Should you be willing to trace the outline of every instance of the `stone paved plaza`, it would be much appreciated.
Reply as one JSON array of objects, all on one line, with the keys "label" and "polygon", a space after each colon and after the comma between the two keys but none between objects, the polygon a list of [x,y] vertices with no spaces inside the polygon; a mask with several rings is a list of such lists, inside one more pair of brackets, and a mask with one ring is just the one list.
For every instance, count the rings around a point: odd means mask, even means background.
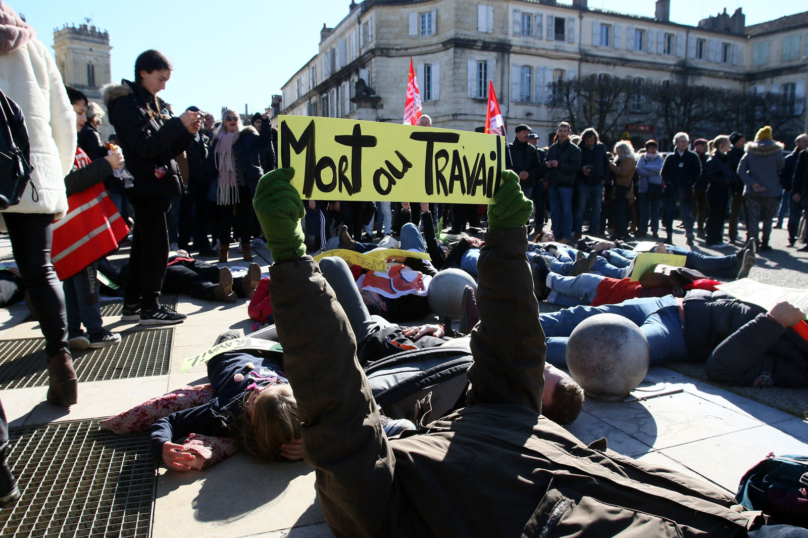
[{"label": "stone paved plaza", "polygon": [[[692,474],[734,493],[743,472],[768,454],[808,454],[808,423],[804,419],[660,366],[649,371],[647,383],[673,393],[632,403],[605,403],[588,400],[581,416],[569,429],[585,443],[607,437],[609,449],[661,466]],[[206,471],[181,474],[158,469],[154,493],[151,535],[156,538],[181,537],[308,537],[331,536],[316,497],[314,471],[304,463],[263,463],[238,454]],[[180,295],[177,310],[189,316],[186,322],[174,327],[169,371],[163,375],[80,383],[79,404],[67,410],[45,404],[46,386],[0,391],[11,428],[111,416],[148,399],[185,385],[202,383],[206,381],[204,365],[182,375],[178,373],[183,359],[208,348],[219,333],[232,328],[249,334],[252,326],[244,299],[227,305],[202,301]],[[785,248],[786,231],[774,230],[773,252],[763,253],[750,276],[762,282],[796,288],[808,288],[808,255]],[[42,337],[36,322],[26,320],[28,311],[24,303],[0,310],[0,340]],[[126,333],[139,330],[136,325],[105,317],[106,328]],[[36,494],[36,479],[20,476],[24,497]],[[9,262],[11,255],[7,235],[0,239],[0,260]],[[267,250],[258,248],[256,260],[265,272],[271,259]],[[230,266],[246,266],[232,246]],[[676,242],[684,244],[683,234],[677,233]],[[0,525],[9,512],[0,512]],[[126,259],[124,251],[113,260]],[[57,483],[53,488],[66,487]]]}]

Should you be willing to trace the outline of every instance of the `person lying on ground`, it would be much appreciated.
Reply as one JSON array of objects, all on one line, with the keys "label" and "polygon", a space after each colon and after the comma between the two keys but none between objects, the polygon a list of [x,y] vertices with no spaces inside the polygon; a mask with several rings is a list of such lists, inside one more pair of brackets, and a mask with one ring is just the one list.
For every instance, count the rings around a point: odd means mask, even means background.
[{"label": "person lying on ground", "polygon": [[[250,299],[261,278],[261,270],[259,265],[255,263],[250,264],[245,275],[234,278],[230,269],[225,266],[219,268],[214,264],[181,255],[170,255],[162,287],[162,294],[185,294],[202,300],[232,303],[240,297]],[[99,271],[114,283],[122,285],[126,280],[129,269],[129,263],[124,264],[118,271],[105,260],[99,266]]]},{"label": "person lying on ground", "polygon": [[[529,248],[541,248],[558,258],[558,263],[551,260],[553,272],[568,276],[577,276],[573,271],[573,264],[580,256],[596,252],[603,261],[595,260],[591,267],[591,272],[614,278],[624,278],[630,276],[631,263],[640,253],[632,250],[623,242],[616,243],[611,241],[579,241],[576,248],[558,243],[546,244],[552,241],[552,232],[543,232],[539,237],[542,241],[535,246],[531,244]],[[715,256],[710,256],[680,247],[659,243],[654,253],[681,255],[686,256],[685,267],[696,270],[712,278],[731,279],[740,279],[748,277],[749,272],[756,262],[755,246],[752,240],[735,254]]]},{"label": "person lying on ground", "polygon": [[[353,284],[353,277],[346,262],[337,257],[326,257],[319,260],[319,267],[326,281],[334,292],[339,303],[346,315],[357,342],[357,360],[363,369],[377,361],[405,351],[438,347],[449,343],[453,346],[468,346],[467,338],[459,339],[447,336],[445,326],[429,324],[413,327],[404,327],[389,322],[380,316],[371,315],[359,292]],[[583,390],[565,373],[547,364],[544,375],[545,384],[542,399],[542,411],[544,416],[559,424],[570,424],[579,416],[583,403]],[[473,292],[465,297],[467,302],[474,302]],[[474,318],[468,325],[476,324],[476,314]],[[476,312],[476,306],[465,309]]]},{"label": "person lying on ground", "polygon": [[808,326],[801,311],[787,302],[779,303],[768,313],[760,307],[739,301],[724,293],[693,290],[683,298],[676,298],[671,295],[657,298],[638,298],[615,304],[566,308],[558,312],[541,314],[540,319],[546,335],[547,361],[557,367],[566,369],[566,347],[568,339],[574,328],[591,316],[604,313],[615,314],[630,320],[639,327],[649,342],[651,366],[674,362],[706,362],[706,371],[711,380],[730,386],[747,386],[808,387]]},{"label": "person lying on ground", "polygon": [[541,258],[537,258],[533,264],[536,295],[539,299],[564,306],[575,306],[582,305],[599,306],[609,304],[619,304],[629,299],[648,297],[659,297],[676,293],[680,295],[691,289],[703,289],[715,292],[720,282],[704,278],[696,280],[687,284],[678,286],[655,283],[654,287],[645,287],[642,281],[633,281],[629,278],[617,279],[594,274],[584,274],[573,277],[560,275],[550,271],[550,266]]},{"label": "person lying on ground", "polygon": [[300,220],[305,214],[299,194],[290,182],[296,172],[288,167],[268,174],[260,181],[253,204],[276,262],[270,269],[270,289],[279,340],[284,349],[284,370],[295,390],[305,461],[315,468],[318,495],[327,523],[336,536],[377,537],[400,536],[614,536],[620,534],[719,538],[744,536],[764,522],[758,513],[740,509],[732,497],[713,486],[677,472],[659,468],[587,446],[559,426],[542,417],[545,345],[526,252],[527,232],[525,225],[533,204],[522,195],[516,175],[507,170],[488,210],[489,226],[479,264],[478,300],[480,319],[470,338],[475,361],[468,374],[471,385],[465,408],[428,425],[427,431],[390,440],[384,433],[368,382],[356,359],[357,342],[349,320],[316,263],[306,252]]}]

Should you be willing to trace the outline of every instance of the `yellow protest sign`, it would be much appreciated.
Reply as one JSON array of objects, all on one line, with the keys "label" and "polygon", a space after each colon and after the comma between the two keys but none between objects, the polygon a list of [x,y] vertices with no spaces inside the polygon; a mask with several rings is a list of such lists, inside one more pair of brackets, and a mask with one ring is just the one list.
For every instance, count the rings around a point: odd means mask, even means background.
[{"label": "yellow protest sign", "polygon": [[369,270],[384,272],[386,268],[385,258],[376,258],[355,251],[344,249],[334,249],[322,253],[314,257],[314,260],[319,262],[322,258],[329,257],[338,257],[344,260],[349,264],[356,265]]},{"label": "yellow protest sign", "polygon": [[314,257],[315,261],[319,262],[322,258],[329,257],[338,257],[353,265],[357,265],[365,269],[383,272],[387,270],[387,266],[385,260],[392,257],[411,258],[416,258],[426,260],[431,260],[431,258],[427,253],[416,252],[398,249],[382,249],[361,253],[352,250],[342,249],[333,249],[335,250],[326,251]]},{"label": "yellow protest sign", "polygon": [[653,269],[656,265],[661,264],[677,267],[685,267],[686,256],[682,255],[665,254],[644,252],[637,255],[633,262],[634,266],[631,275],[631,281],[639,281],[641,276],[647,271]]},{"label": "yellow protest sign", "polygon": [[223,353],[241,350],[249,350],[282,352],[282,346],[277,342],[268,340],[245,337],[240,339],[229,340],[213,347],[202,353],[186,358],[181,366],[180,373],[184,373],[190,370],[195,366],[206,363],[213,358]]},{"label": "yellow protest sign", "polygon": [[411,126],[398,124],[303,116],[279,116],[279,166],[295,168],[293,183],[304,199],[327,200],[463,203],[488,205],[499,184],[501,172],[505,169],[506,139],[488,134]]}]

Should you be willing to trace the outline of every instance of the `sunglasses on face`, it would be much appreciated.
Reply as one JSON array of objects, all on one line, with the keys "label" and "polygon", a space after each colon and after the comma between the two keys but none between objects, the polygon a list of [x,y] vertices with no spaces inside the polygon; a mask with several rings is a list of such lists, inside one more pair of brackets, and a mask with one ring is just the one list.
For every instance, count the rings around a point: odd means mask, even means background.
[{"label": "sunglasses on face", "polygon": [[234,121],[234,122],[238,120],[238,118],[233,116],[229,116],[225,118],[225,121]]}]

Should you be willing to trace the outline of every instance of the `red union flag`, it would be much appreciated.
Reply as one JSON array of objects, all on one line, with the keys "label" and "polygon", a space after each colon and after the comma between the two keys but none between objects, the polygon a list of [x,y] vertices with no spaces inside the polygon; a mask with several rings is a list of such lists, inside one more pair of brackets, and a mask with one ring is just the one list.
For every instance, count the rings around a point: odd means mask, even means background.
[{"label": "red union flag", "polygon": [[485,133],[503,136],[506,136],[506,129],[494,89],[493,82],[489,79],[489,96],[485,127]]},{"label": "red union flag", "polygon": [[411,59],[409,70],[406,103],[403,124],[408,125],[418,125],[421,114],[421,103],[420,94],[416,77],[413,66],[412,57]]}]

